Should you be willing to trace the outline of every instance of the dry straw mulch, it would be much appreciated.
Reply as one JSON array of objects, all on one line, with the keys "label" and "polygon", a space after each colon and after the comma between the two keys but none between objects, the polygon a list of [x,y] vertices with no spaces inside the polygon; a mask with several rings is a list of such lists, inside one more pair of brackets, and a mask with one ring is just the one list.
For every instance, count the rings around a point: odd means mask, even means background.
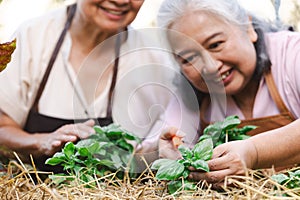
[{"label": "dry straw mulch", "polygon": [[269,177],[275,173],[270,170],[266,171],[250,170],[246,176],[234,176],[226,178],[224,187],[222,191],[213,190],[210,184],[202,182],[198,183],[197,191],[180,191],[174,195],[169,195],[166,189],[166,182],[155,180],[153,172],[148,168],[145,172],[135,179],[130,179],[126,177],[122,180],[116,180],[114,173],[109,174],[105,177],[98,178],[96,182],[87,184],[88,183],[73,182],[69,185],[56,185],[48,178],[42,180],[41,177],[47,177],[48,174],[37,171],[34,165],[30,166],[17,161],[11,161],[7,167],[7,171],[0,173],[0,199],[7,200],[5,199],[14,200],[18,199],[27,200],[81,200],[112,199],[126,199],[130,200],[139,199],[197,199],[247,199],[251,200],[260,199],[300,199],[300,188],[296,190],[290,190],[278,184]]}]

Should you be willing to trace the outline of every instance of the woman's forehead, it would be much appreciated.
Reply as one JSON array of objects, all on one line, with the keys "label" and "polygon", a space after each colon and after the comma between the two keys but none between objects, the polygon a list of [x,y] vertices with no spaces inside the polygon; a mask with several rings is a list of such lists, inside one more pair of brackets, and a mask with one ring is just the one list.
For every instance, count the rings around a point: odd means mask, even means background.
[{"label": "woman's forehead", "polygon": [[192,14],[186,15],[181,18],[175,22],[170,27],[170,29],[167,34],[170,42],[173,47],[181,47],[179,46],[194,47],[201,46],[205,41],[215,35],[220,34],[229,26],[224,22],[215,17],[215,19],[211,18],[207,14],[203,15],[196,13]]}]

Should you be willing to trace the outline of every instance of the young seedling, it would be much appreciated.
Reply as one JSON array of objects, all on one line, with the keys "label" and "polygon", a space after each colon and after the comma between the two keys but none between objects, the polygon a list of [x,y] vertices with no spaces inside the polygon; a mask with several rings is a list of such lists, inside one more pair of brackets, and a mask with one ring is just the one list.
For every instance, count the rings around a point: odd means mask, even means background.
[{"label": "young seedling", "polygon": [[193,190],[197,187],[195,183],[187,180],[187,178],[190,172],[189,167],[191,166],[198,170],[209,171],[208,165],[206,161],[211,159],[213,150],[213,145],[212,140],[210,136],[203,136],[195,146],[191,149],[182,145],[179,146],[178,149],[181,153],[182,159],[178,160],[164,159],[157,159],[152,165],[150,169],[157,170],[156,175],[156,179],[161,180],[172,181],[167,183],[168,187],[168,191],[172,194],[181,188],[185,190]]},{"label": "young seedling", "polygon": [[204,135],[210,135],[212,138],[214,146],[215,147],[221,144],[231,141],[239,140],[243,140],[248,138],[251,137],[247,135],[247,131],[248,132],[256,128],[256,126],[250,125],[240,128],[236,127],[241,123],[241,121],[238,116],[228,116],[225,120],[220,122],[216,122],[206,127],[203,132]]},{"label": "young seedling", "polygon": [[65,145],[61,152],[56,153],[53,157],[46,160],[46,163],[53,166],[58,165],[63,167],[66,172],[65,174],[56,174],[49,177],[58,184],[63,183],[67,183],[74,180],[76,178],[86,183],[92,184],[96,184],[95,178],[104,176],[108,172],[117,172],[117,177],[122,178],[124,174],[124,171],[129,170],[129,172],[134,172],[134,161],[133,163],[134,147],[127,141],[134,141],[140,144],[140,139],[132,134],[123,129],[119,125],[111,124],[105,127],[95,126],[94,128],[97,133],[92,135],[87,139],[82,140],[75,144],[70,142]]},{"label": "young seedling", "polygon": [[271,178],[279,184],[284,186],[289,189],[294,190],[297,188],[299,189],[300,187],[300,170],[295,170],[297,171],[289,171],[286,173],[281,173],[271,176]]}]

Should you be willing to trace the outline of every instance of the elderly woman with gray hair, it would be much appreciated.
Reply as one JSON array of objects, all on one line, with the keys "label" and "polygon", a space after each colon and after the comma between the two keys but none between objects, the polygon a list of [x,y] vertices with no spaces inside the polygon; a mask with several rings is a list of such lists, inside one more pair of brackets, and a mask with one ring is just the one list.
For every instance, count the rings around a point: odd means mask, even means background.
[{"label": "elderly woman with gray hair", "polygon": [[[188,135],[197,133],[201,135],[204,128],[211,123],[222,120],[231,115],[237,115],[242,121],[241,125],[255,125],[259,127],[248,133],[253,136],[246,140],[229,142],[215,148],[212,159],[208,162],[211,172],[205,173],[195,170],[190,174],[190,178],[197,180],[205,179],[209,182],[217,184],[222,182],[226,176],[236,174],[244,174],[247,168],[258,169],[256,168],[283,167],[294,164],[300,163],[300,143],[296,138],[300,136],[300,78],[300,33],[292,32],[278,29],[248,12],[235,0],[164,0],[158,15],[159,26],[167,29],[167,37],[172,51],[182,73],[194,89],[200,112],[200,126],[191,133],[185,133]],[[176,107],[171,104],[168,109],[172,112],[169,122],[170,127],[161,136],[159,144],[160,157],[178,158],[178,150],[171,145],[171,138],[178,133],[181,127],[176,126]],[[186,98],[181,98],[184,103]],[[183,97],[188,95],[183,93]]]}]

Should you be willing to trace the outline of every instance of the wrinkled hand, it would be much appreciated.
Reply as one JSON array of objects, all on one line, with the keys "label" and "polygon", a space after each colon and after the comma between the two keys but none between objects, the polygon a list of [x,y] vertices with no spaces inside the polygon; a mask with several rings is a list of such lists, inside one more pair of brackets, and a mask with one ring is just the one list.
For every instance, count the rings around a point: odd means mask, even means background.
[{"label": "wrinkled hand", "polygon": [[223,183],[226,176],[233,175],[244,175],[247,169],[253,167],[256,161],[257,156],[255,147],[252,142],[247,140],[241,141],[235,141],[226,143],[219,146],[214,149],[212,159],[208,163],[211,172],[203,172],[197,171],[191,168],[192,172],[190,174],[189,178],[199,181],[201,180],[205,180],[210,183],[214,184],[215,187],[220,187]]},{"label": "wrinkled hand", "polygon": [[79,139],[83,139],[89,137],[90,135],[95,133],[95,131],[92,127],[96,124],[93,120],[89,120],[83,123],[71,124],[65,125],[56,130],[55,132],[47,134],[36,134],[38,142],[38,152],[35,153],[41,155],[46,155],[50,156],[57,152],[61,150],[65,143],[70,142],[74,142],[78,140]]},{"label": "wrinkled hand", "polygon": [[160,137],[159,144],[159,157],[161,158],[165,158],[172,159],[176,160],[181,158],[181,155],[177,147],[173,145],[172,139],[175,135],[176,136],[182,139],[185,135],[186,134],[178,130],[178,128],[172,127],[168,127],[170,128],[166,128],[162,133]]}]

